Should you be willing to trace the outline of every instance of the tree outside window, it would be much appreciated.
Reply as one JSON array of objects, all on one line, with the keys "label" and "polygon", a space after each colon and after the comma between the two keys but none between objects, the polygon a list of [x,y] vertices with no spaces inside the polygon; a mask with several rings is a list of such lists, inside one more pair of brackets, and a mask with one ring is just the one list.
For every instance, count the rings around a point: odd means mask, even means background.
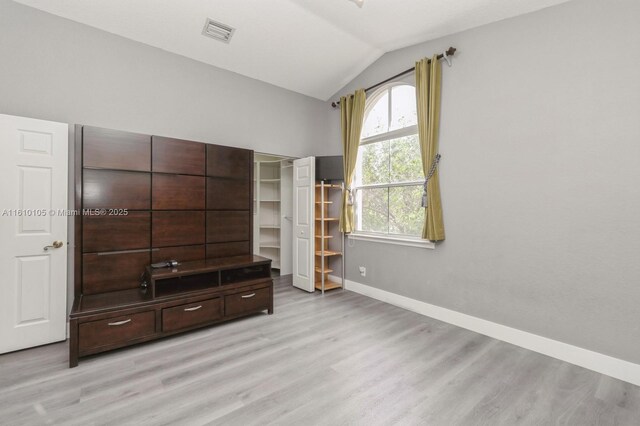
[{"label": "tree outside window", "polygon": [[356,232],[370,234],[420,238],[424,219],[424,212],[421,207],[422,187],[424,181],[418,137],[415,89],[412,85],[396,83],[383,88],[367,101],[365,118],[359,150],[355,181],[356,197],[355,203],[356,221]]}]

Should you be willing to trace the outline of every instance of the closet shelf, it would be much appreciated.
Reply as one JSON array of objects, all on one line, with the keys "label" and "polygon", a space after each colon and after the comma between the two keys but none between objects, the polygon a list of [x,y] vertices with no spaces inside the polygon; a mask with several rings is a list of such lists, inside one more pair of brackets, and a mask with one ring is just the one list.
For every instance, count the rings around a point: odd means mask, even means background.
[{"label": "closet shelf", "polygon": [[335,238],[331,235],[327,235],[323,236],[319,235],[315,235],[315,238],[322,238],[326,239]]},{"label": "closet shelf", "polygon": [[315,270],[318,273],[330,273],[334,271],[335,270],[327,268],[321,269],[323,268],[316,267]]},{"label": "closet shelf", "polygon": [[[337,221],[340,219],[338,218],[330,218],[326,217],[325,216],[324,221],[328,222],[329,221]],[[316,221],[321,221],[324,219],[320,218],[315,218]]]},{"label": "closet shelf", "polygon": [[276,183],[280,182],[280,179],[266,179],[262,178],[264,179],[260,179],[260,182],[263,183]]},{"label": "closet shelf", "polygon": [[[324,188],[342,189],[342,187],[341,185],[333,184],[324,184]],[[316,188],[321,188],[322,186],[323,185],[317,184],[316,183]]]},{"label": "closet shelf", "polygon": [[317,204],[333,204],[333,201],[325,201],[323,202],[319,201],[314,202]]},{"label": "closet shelf", "polygon": [[280,247],[280,246],[279,242],[275,241],[277,242],[260,242],[259,246],[261,247],[259,248],[275,248],[279,249]]},{"label": "closet shelf", "polygon": [[260,227],[260,228],[265,229],[279,229],[280,227],[280,225],[265,225],[261,224]]}]

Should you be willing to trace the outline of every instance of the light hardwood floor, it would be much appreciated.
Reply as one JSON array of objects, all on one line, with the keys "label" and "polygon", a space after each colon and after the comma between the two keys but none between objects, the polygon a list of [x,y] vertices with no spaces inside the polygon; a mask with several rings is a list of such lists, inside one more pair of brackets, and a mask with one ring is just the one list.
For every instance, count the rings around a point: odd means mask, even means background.
[{"label": "light hardwood floor", "polygon": [[0,425],[74,424],[123,424],[318,425],[549,425],[640,425],[640,388],[542,355],[538,354],[350,292],[338,290],[325,295],[309,294],[293,288],[289,276],[276,279],[275,315],[259,315],[159,341],[85,359],[74,369],[67,369],[67,343],[61,343],[0,356]]}]

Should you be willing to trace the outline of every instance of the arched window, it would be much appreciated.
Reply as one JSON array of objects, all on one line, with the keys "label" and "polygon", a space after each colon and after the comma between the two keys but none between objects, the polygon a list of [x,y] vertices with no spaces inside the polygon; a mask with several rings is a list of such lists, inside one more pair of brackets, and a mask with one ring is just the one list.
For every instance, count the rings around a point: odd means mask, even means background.
[{"label": "arched window", "polygon": [[386,236],[411,237],[420,238],[424,221],[424,209],[420,208],[424,178],[422,169],[418,137],[415,86],[397,82],[383,87],[367,100],[364,122],[358,155],[355,181],[356,197],[355,201],[356,223],[356,233]]}]

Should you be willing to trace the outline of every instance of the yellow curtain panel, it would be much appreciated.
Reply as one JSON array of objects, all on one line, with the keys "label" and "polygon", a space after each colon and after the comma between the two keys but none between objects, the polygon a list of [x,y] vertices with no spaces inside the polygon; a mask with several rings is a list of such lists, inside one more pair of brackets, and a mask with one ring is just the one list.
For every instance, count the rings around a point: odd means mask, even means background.
[{"label": "yellow curtain panel", "polygon": [[343,195],[342,205],[340,217],[340,231],[346,233],[353,232],[355,228],[352,187],[356,164],[361,132],[363,125],[366,95],[364,90],[361,89],[356,91],[354,95],[342,97],[340,101],[341,111],[341,121],[343,152],[344,180],[346,186],[346,190]]},{"label": "yellow curtain panel", "polygon": [[419,136],[422,164],[425,177],[429,175],[430,169],[434,171],[427,183],[427,205],[425,209],[425,222],[423,228],[422,238],[433,241],[441,241],[445,239],[445,234],[440,191],[439,176],[437,164],[434,169],[434,162],[438,153],[438,144],[440,113],[441,75],[441,65],[435,54],[431,60],[424,58],[416,63],[416,92]]}]

